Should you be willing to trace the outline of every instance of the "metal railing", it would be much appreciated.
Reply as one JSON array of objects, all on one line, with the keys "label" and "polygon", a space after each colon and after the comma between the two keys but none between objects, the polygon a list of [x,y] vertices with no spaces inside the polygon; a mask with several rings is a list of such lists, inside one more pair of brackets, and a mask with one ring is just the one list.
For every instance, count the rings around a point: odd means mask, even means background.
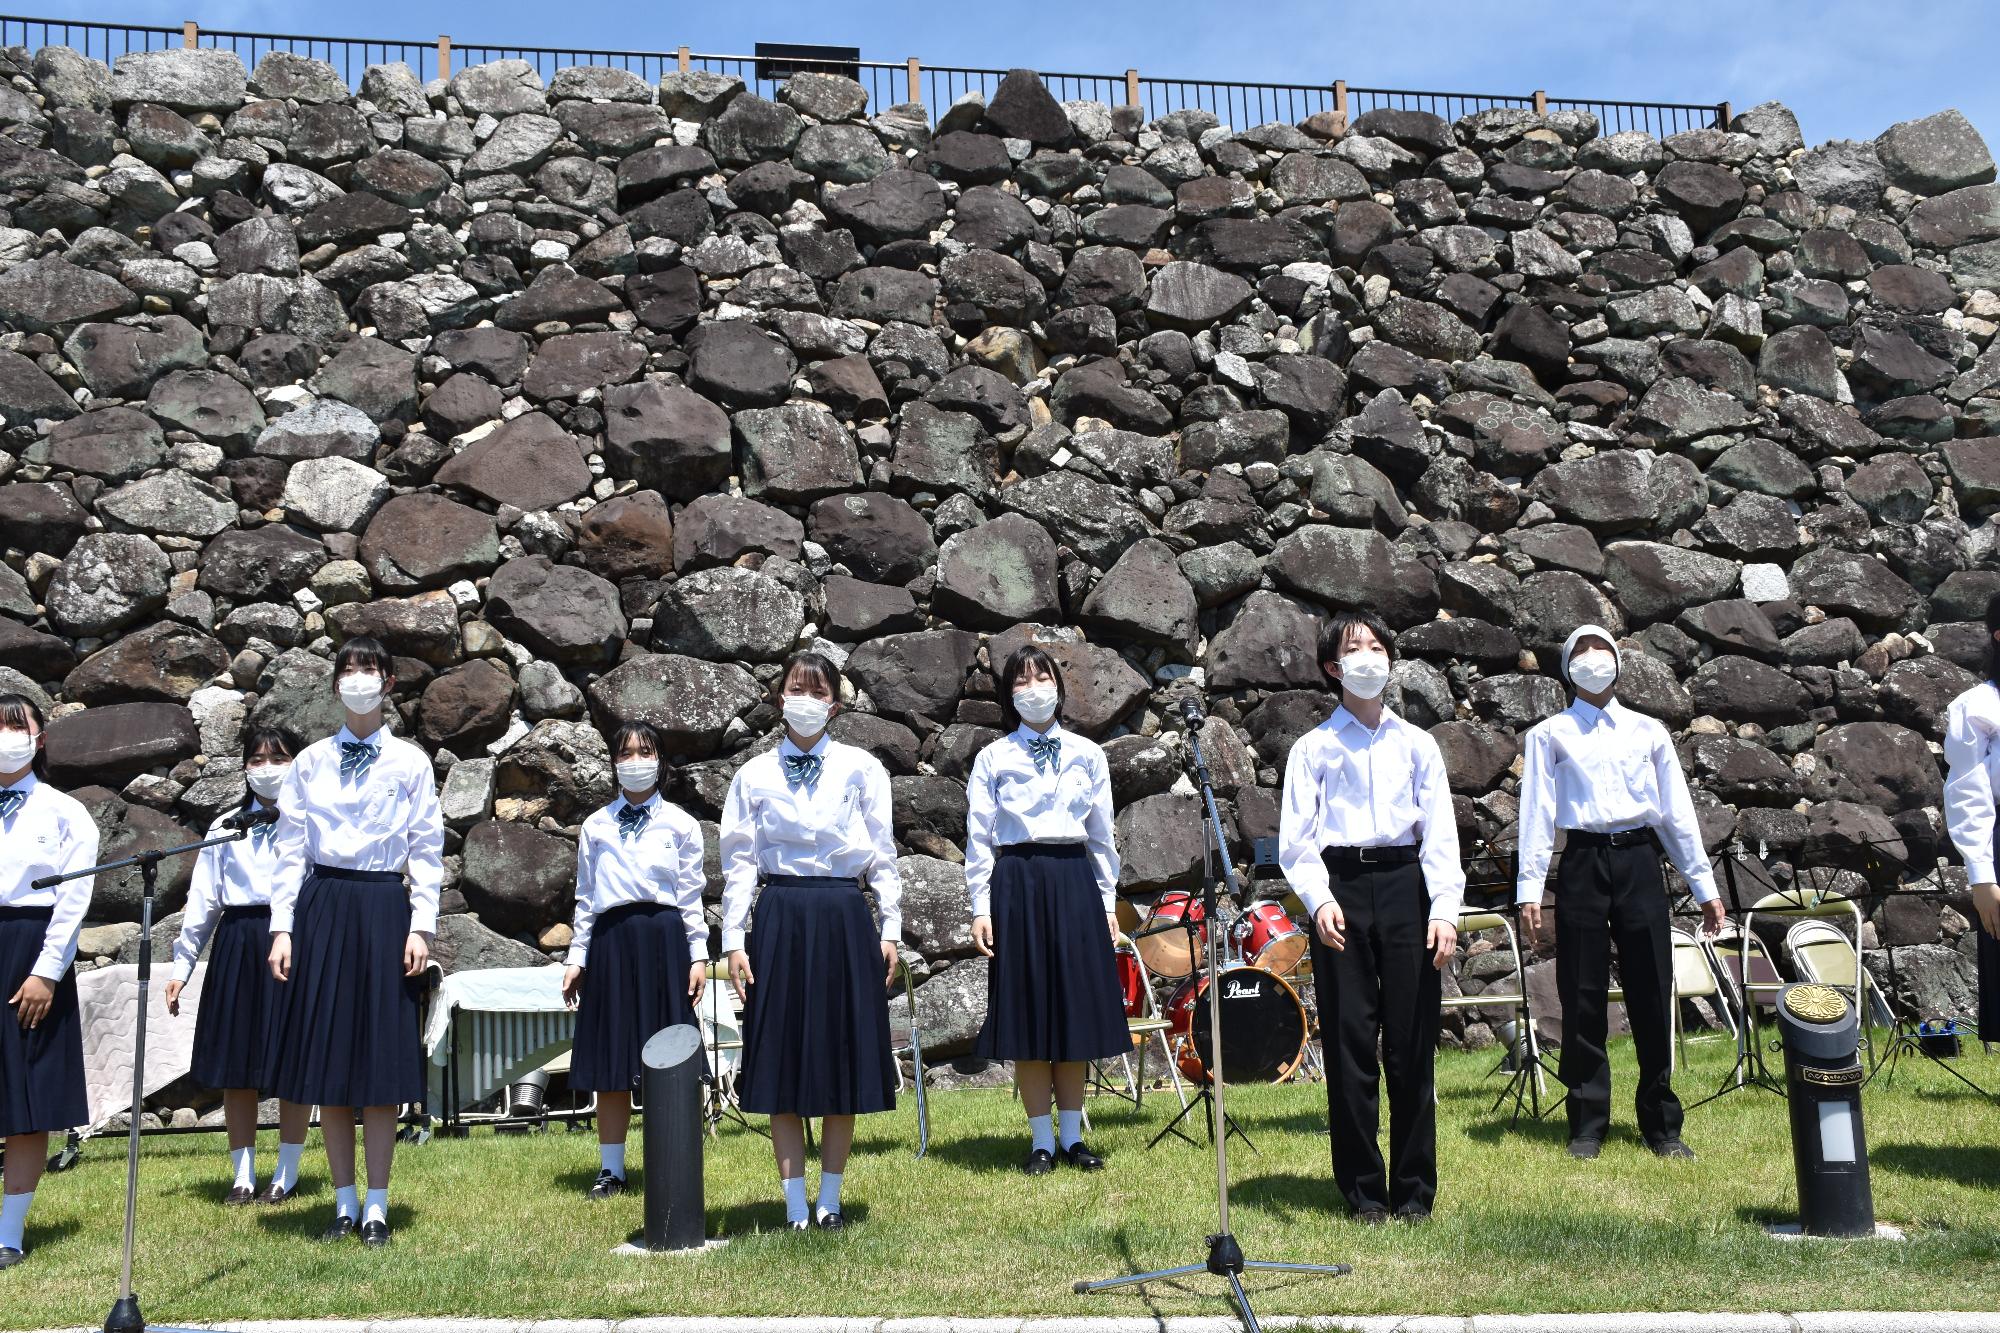
[{"label": "metal railing", "polygon": [[[251,69],[265,55],[280,50],[327,61],[353,88],[368,64],[405,61],[421,80],[448,76],[469,66],[507,58],[526,61],[546,83],[561,68],[582,65],[616,67],[654,83],[672,71],[698,69],[737,78],[761,96],[773,96],[782,80],[769,74],[757,55],[697,54],[684,45],[672,51],[632,51],[455,42],[442,34],[434,42],[290,35],[203,29],[191,21],[178,28],[94,23],[0,15],[0,47],[62,45],[108,63],[129,52],[185,46],[230,49]],[[1181,110],[1206,110],[1238,131],[1269,122],[1295,123],[1324,112],[1348,121],[1376,108],[1427,111],[1450,121],[1489,108],[1586,111],[1596,116],[1602,133],[1639,129],[1660,137],[1696,128],[1728,126],[1730,103],[1670,103],[1548,97],[1543,91],[1517,95],[1349,87],[1343,79],[1317,85],[1142,76],[1136,68],[1119,74],[1045,72],[1039,75],[1055,98],[1138,106],[1148,121]],[[816,60],[787,57],[792,69],[821,67],[855,78],[867,91],[873,112],[896,103],[920,103],[934,119],[967,93],[991,96],[1008,70],[925,64],[921,61]]]}]

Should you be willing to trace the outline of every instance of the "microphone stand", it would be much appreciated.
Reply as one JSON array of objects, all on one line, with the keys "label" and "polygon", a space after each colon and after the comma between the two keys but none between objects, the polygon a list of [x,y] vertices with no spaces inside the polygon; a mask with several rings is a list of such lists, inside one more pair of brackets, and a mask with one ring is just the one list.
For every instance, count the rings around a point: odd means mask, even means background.
[{"label": "microphone stand", "polygon": [[138,996],[131,1101],[128,1127],[127,1168],[120,1293],[103,1325],[105,1333],[145,1333],[147,1326],[133,1288],[133,1258],[135,1238],[140,1131],[143,1106],[147,1021],[152,955],[152,930],[158,866],[165,859],[245,839],[254,824],[276,821],[277,810],[267,806],[268,819],[261,809],[228,834],[191,843],[149,851],[77,871],[35,880],[32,887],[39,889],[53,888],[65,882],[137,866],[141,873],[143,890],[138,970]]},{"label": "microphone stand", "polygon": [[[1351,1266],[1247,1260],[1230,1227],[1227,1118],[1222,1060],[1222,1036],[1216,924],[1216,875],[1208,875],[1204,888],[1205,910],[1209,924],[1205,952],[1211,1025],[1210,1062],[1215,1114],[1226,1128],[1217,1134],[1212,1119],[1209,1132],[1215,1150],[1218,1222],[1218,1231],[1206,1238],[1208,1254],[1202,1263],[1094,1281],[1077,1281],[1072,1290],[1081,1295],[1206,1272],[1226,1279],[1247,1333],[1261,1333],[1241,1276],[1246,1270],[1297,1272],[1327,1276],[1350,1274]],[[1223,883],[1232,897],[1239,892],[1209,775],[1198,737],[1201,716],[1194,702],[1186,701],[1182,706],[1194,772],[1205,806],[1205,836],[1213,838]]]}]

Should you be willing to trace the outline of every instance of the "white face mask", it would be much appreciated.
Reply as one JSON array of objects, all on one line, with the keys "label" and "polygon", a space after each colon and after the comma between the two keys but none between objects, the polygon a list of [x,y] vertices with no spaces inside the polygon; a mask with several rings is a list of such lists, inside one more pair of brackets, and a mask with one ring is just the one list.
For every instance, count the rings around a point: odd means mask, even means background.
[{"label": "white face mask", "polygon": [[30,768],[37,749],[35,737],[26,730],[11,730],[0,731],[0,772],[11,773]]},{"label": "white face mask", "polygon": [[785,721],[798,736],[811,738],[825,730],[831,711],[831,704],[807,695],[788,694],[784,696],[782,703]]},{"label": "white face mask", "polygon": [[1618,660],[1613,653],[1599,649],[1584,651],[1571,660],[1569,667],[1571,681],[1578,689],[1590,693],[1599,693],[1609,688],[1619,676]]},{"label": "white face mask", "polygon": [[657,784],[659,769],[658,758],[635,758],[619,761],[616,765],[617,779],[622,790],[630,792],[646,792]]},{"label": "white face mask", "polygon": [[245,781],[251,792],[262,800],[269,801],[277,795],[282,786],[289,768],[289,761],[283,762],[265,762],[252,765],[244,770]]},{"label": "white face mask", "polygon": [[384,681],[379,675],[357,673],[342,677],[338,683],[337,692],[344,706],[352,713],[363,715],[370,713],[382,702]]},{"label": "white face mask", "polygon": [[1012,698],[1015,709],[1024,722],[1035,725],[1042,725],[1054,717],[1059,703],[1059,690],[1053,683],[1036,683],[1016,689],[1013,693]]},{"label": "white face mask", "polygon": [[1386,654],[1374,651],[1354,651],[1343,655],[1339,660],[1342,683],[1345,689],[1362,699],[1374,699],[1382,693],[1389,679],[1390,665]]}]

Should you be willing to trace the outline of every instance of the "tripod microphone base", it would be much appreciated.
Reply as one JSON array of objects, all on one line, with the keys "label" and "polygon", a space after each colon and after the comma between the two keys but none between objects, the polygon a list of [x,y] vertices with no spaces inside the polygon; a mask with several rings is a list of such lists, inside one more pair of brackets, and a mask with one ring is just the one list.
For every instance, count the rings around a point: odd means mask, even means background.
[{"label": "tripod microphone base", "polygon": [[135,1292],[121,1297],[115,1303],[104,1324],[105,1333],[145,1333],[146,1324]]},{"label": "tripod microphone base", "polygon": [[1209,1253],[1206,1266],[1208,1272],[1218,1275],[1240,1274],[1244,1270],[1245,1260],[1240,1246],[1231,1233],[1226,1232],[1208,1237]]}]

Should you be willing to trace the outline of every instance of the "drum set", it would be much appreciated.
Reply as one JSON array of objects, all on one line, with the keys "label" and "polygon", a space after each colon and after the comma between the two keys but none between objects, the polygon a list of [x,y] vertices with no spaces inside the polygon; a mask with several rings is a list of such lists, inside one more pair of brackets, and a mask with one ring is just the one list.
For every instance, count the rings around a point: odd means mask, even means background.
[{"label": "drum set", "polygon": [[[1309,929],[1279,901],[1258,901],[1231,919],[1231,902],[1223,897],[1216,926],[1224,955],[1216,977],[1227,1034],[1222,1073],[1229,1082],[1286,1082],[1308,1064],[1317,1010],[1312,997]],[[1139,929],[1131,932],[1132,944],[1116,950],[1128,1017],[1141,1017],[1149,1011],[1148,980],[1166,987],[1166,999],[1157,1009],[1169,1021],[1168,1048],[1182,1075],[1199,1086],[1210,1082],[1210,978],[1201,971],[1210,928],[1200,895],[1170,890],[1153,904]]]}]

